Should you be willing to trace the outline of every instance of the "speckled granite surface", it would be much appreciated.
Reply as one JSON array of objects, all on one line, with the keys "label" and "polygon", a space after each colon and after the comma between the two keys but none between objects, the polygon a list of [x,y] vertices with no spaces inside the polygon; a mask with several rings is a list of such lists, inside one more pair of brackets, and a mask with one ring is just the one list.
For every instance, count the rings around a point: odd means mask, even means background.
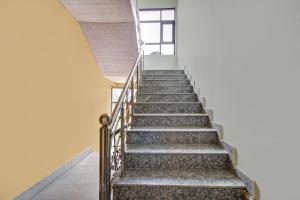
[{"label": "speckled granite surface", "polygon": [[134,113],[203,113],[201,114],[205,113],[205,112],[201,103],[197,102],[190,102],[170,103],[158,102],[158,103],[151,102],[149,103],[136,103],[134,106]]},{"label": "speckled granite surface", "polygon": [[143,85],[142,87],[141,85],[139,89],[140,93],[165,93],[189,93],[193,92],[193,87],[189,85],[190,86],[171,86],[173,85],[165,86],[157,86],[159,85],[153,86],[147,86]]},{"label": "speckled granite surface", "polygon": [[[244,200],[244,195],[247,191],[246,182],[237,174],[230,158],[230,154],[222,145],[219,136],[219,131],[213,127],[208,114],[205,114],[202,104],[195,102],[199,102],[197,95],[193,90],[182,71],[156,71],[145,71],[142,82],[137,99],[137,104],[134,105],[134,112],[131,129],[126,134],[126,139],[124,167],[124,173],[113,178],[113,200]],[[161,79],[158,81],[153,81],[150,79]],[[173,86],[168,86],[171,82]]]},{"label": "speckled granite surface", "polygon": [[141,84],[144,85],[149,85],[147,86],[152,85],[190,85],[190,81],[187,79],[180,79],[174,80],[170,79],[165,80],[155,79],[145,79],[143,80],[142,80]]},{"label": "speckled granite surface", "polygon": [[217,131],[204,129],[202,130],[174,129],[165,128],[161,129],[134,129],[127,132],[127,144],[146,144],[144,145],[151,144],[205,144],[219,145],[220,142]]},{"label": "speckled granite surface", "polygon": [[174,200],[245,200],[244,196],[243,198],[244,189],[237,187],[195,187],[173,186],[173,187],[162,185],[157,186],[141,185],[127,185],[123,186],[113,186],[114,194],[113,200]]},{"label": "speckled granite surface", "polygon": [[210,117],[206,114],[134,114],[132,125],[134,127],[182,127],[193,128],[191,127],[198,128],[210,128],[211,126],[209,118]]},{"label": "speckled granite surface", "polygon": [[199,170],[195,169],[185,170],[179,170],[171,169],[173,170],[153,169],[142,169],[138,170],[132,169],[128,169],[122,176],[116,177],[116,181],[118,185],[135,185],[139,184],[144,185],[151,185],[182,186],[188,186],[193,187],[197,186],[208,187],[243,187],[245,186],[237,176],[231,170],[219,169],[203,169]]},{"label": "speckled granite surface", "polygon": [[177,75],[142,75],[142,78],[146,80],[151,79],[159,79],[164,80],[168,79],[166,80],[183,79],[187,79],[187,76],[184,74],[179,74]]},{"label": "speckled granite surface", "polygon": [[227,153],[217,152],[219,153],[213,153],[207,152],[203,153],[197,152],[192,153],[187,150],[187,153],[159,152],[153,153],[155,152],[140,152],[142,153],[136,152],[125,152],[125,169],[139,169],[144,168],[167,169],[179,169],[183,170],[188,169],[231,169],[230,159]]},{"label": "speckled granite surface", "polygon": [[171,75],[180,74],[184,74],[184,70],[145,70],[144,73],[146,75],[160,75],[169,74],[167,75],[173,74]]},{"label": "speckled granite surface", "polygon": [[137,97],[138,102],[198,102],[197,94],[195,93],[181,93],[167,94],[145,93],[139,93]]}]

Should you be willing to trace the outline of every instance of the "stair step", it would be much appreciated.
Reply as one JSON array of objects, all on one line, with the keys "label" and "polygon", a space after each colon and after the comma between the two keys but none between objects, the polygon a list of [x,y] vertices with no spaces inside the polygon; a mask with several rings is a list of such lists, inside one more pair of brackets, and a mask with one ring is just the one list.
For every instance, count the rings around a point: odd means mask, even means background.
[{"label": "stair step", "polygon": [[131,170],[126,170],[122,176],[123,177],[118,177],[115,181],[116,184],[121,185],[142,184],[140,185],[154,185],[177,186],[188,186],[213,187],[239,187],[244,188],[245,186],[237,176],[235,172],[231,170],[217,169],[219,170],[214,169],[188,170],[168,170],[146,169],[141,169],[137,170],[133,169]]},{"label": "stair step", "polygon": [[127,132],[126,140],[127,144],[138,144],[142,145],[153,144],[205,144],[220,145],[220,143],[217,130],[213,129],[165,129],[167,128],[161,129],[147,129],[132,129]]},{"label": "stair step", "polygon": [[145,168],[158,169],[176,169],[180,170],[191,169],[225,169],[229,170],[232,169],[232,166],[229,154],[221,146],[209,145],[173,145],[126,145],[124,165],[125,169],[141,169]]},{"label": "stair step", "polygon": [[168,85],[182,85],[180,86],[186,85],[190,85],[190,81],[186,79],[178,79],[172,80],[174,79],[167,80],[169,79],[164,80],[160,79],[142,79],[141,82],[141,84],[146,86],[151,85],[162,85],[160,86]]},{"label": "stair step", "polygon": [[184,74],[184,70],[145,70],[144,73],[146,75],[166,75],[164,74],[171,75]]},{"label": "stair step", "polygon": [[175,86],[174,85],[168,86],[160,86],[156,85],[154,86],[140,86],[139,88],[139,92],[142,93],[192,93],[193,91],[193,87],[191,86],[179,86],[181,85]]},{"label": "stair step", "polygon": [[196,93],[181,93],[165,94],[147,93],[139,93],[137,97],[137,101],[140,102],[199,102],[198,97]]},{"label": "stair step", "polygon": [[187,76],[184,74],[171,75],[166,74],[164,75],[142,75],[142,79],[146,80],[150,79],[154,79],[169,80],[180,79],[187,80]]},{"label": "stair step", "polygon": [[207,114],[134,114],[133,117],[132,123],[132,127],[136,128],[139,127],[172,127],[177,128],[175,127],[182,128],[211,128],[211,124],[210,122],[209,115]]},{"label": "stair step", "polygon": [[135,200],[146,199],[157,200],[166,199],[173,200],[177,199],[179,200],[183,199],[192,200],[242,200],[245,189],[245,185],[240,181],[232,171],[224,170],[153,170],[149,169],[139,170],[133,169],[135,170],[128,170],[120,177],[116,177],[113,181],[114,200],[127,199]]},{"label": "stair step", "polygon": [[134,113],[205,113],[205,112],[201,103],[197,102],[179,102],[181,103],[175,102],[168,103],[160,102],[152,102],[150,103],[138,103],[134,104]]}]

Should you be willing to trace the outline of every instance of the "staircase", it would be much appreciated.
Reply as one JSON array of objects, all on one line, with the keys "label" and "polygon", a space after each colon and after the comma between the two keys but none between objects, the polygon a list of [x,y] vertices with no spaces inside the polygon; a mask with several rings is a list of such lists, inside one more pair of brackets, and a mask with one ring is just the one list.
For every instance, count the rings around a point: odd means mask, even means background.
[{"label": "staircase", "polygon": [[122,174],[114,177],[112,185],[113,189],[113,200],[173,200],[177,199],[186,200],[237,200],[244,199],[247,192],[246,186],[238,176],[236,171],[230,158],[230,154],[223,148],[217,130],[213,128],[209,116],[205,111],[183,70],[146,70],[142,77],[134,110],[131,129],[127,131],[124,162],[124,170]]}]

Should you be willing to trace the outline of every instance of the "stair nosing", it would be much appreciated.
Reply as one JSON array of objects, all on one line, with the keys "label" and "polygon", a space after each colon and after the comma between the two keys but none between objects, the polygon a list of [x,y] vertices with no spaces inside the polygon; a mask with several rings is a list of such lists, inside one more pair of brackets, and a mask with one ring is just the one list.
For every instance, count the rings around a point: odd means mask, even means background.
[{"label": "stair nosing", "polygon": [[[173,187],[180,188],[178,187],[191,188],[197,187],[204,188],[231,188],[242,189],[246,187],[245,185],[229,185],[223,186],[225,185],[206,185],[186,184],[156,184],[150,183],[152,184],[142,183],[116,183],[113,185],[118,186],[146,186],[153,187],[151,186],[160,187]],[[161,179],[156,178],[159,180]]]},{"label": "stair nosing", "polygon": [[140,131],[155,132],[218,132],[218,130],[213,128],[200,128],[196,129],[190,128],[186,129],[188,128],[167,128],[169,127],[163,129],[157,128],[159,129],[147,128],[141,129],[143,128],[138,128],[128,129],[127,133],[128,132],[136,132]]},{"label": "stair nosing", "polygon": [[201,104],[201,102],[135,102],[137,103],[133,103],[136,104]]},{"label": "stair nosing", "polygon": [[139,91],[138,95],[157,95],[155,94],[162,95],[188,95],[186,94],[191,95],[196,95],[198,94],[194,92],[188,93],[140,93]]},{"label": "stair nosing", "polygon": [[140,85],[140,87],[146,87],[144,86],[149,87],[194,87],[191,85]]},{"label": "stair nosing", "polygon": [[226,150],[222,149],[218,150],[214,150],[214,152],[202,152],[198,150],[199,151],[192,152],[184,151],[182,148],[182,152],[174,152],[165,150],[165,152],[153,151],[141,150],[127,150],[126,148],[125,153],[125,154],[129,154],[134,155],[132,154],[139,155],[229,155],[229,154]]},{"label": "stair nosing", "polygon": [[142,76],[179,76],[177,75],[182,76],[182,75],[186,76],[186,74],[142,74]]},{"label": "stair nosing", "polygon": [[144,80],[151,81],[183,81],[181,80],[187,81],[188,80],[189,82],[189,79],[141,79],[143,82]]},{"label": "stair nosing", "polygon": [[133,113],[133,116],[171,116],[169,117],[176,116],[182,117],[189,116],[209,116],[209,114],[203,113],[196,113],[198,114],[194,113]]}]

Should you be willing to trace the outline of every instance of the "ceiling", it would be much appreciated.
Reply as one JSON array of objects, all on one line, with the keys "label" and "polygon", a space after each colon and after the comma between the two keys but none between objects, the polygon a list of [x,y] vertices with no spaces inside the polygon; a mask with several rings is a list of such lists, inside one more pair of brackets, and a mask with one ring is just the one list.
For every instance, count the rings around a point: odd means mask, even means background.
[{"label": "ceiling", "polygon": [[137,57],[138,51],[137,47],[136,30],[135,22],[131,5],[130,0],[60,0],[63,4],[73,15],[79,22],[83,30],[94,53],[98,65],[106,77],[115,82],[124,82],[126,79]]}]

